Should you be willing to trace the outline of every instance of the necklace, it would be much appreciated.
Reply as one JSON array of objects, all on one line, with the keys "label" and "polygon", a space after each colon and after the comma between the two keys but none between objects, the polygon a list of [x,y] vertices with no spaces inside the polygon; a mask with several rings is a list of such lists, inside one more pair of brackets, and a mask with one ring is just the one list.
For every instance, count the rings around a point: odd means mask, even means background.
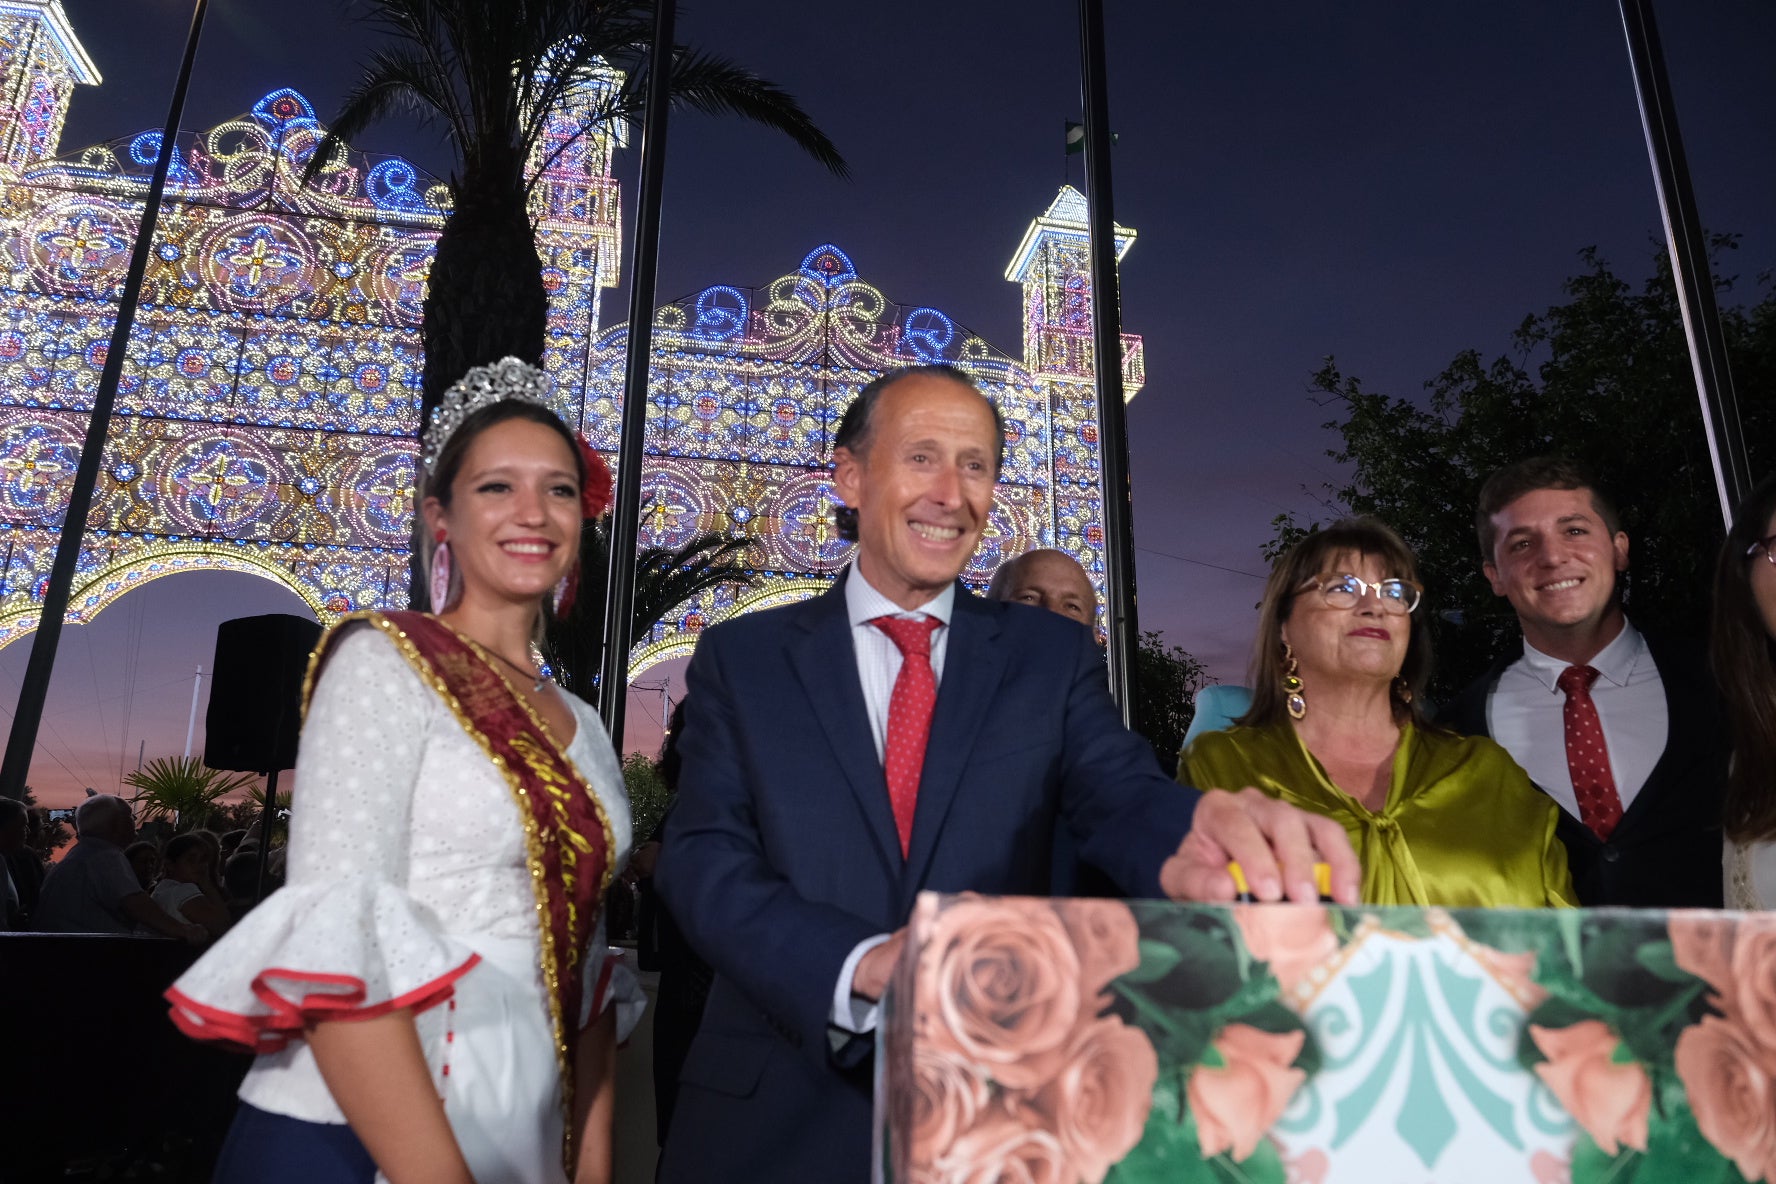
[{"label": "necklace", "polygon": [[528,669],[512,661],[496,651],[488,649],[487,652],[520,674],[523,678],[535,680],[531,688],[533,692],[541,692],[548,679],[541,672]]}]

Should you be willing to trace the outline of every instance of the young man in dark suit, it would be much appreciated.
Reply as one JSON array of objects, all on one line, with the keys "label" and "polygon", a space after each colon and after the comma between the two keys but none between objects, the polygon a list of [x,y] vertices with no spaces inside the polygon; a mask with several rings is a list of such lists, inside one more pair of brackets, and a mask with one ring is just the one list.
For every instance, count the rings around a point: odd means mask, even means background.
[{"label": "young man in dark suit", "polygon": [[1133,895],[1232,900],[1228,858],[1245,864],[1260,898],[1316,899],[1311,866],[1317,857],[1332,863],[1336,896],[1354,901],[1359,869],[1341,828],[1256,792],[1199,794],[1167,780],[1144,741],[1122,727],[1092,632],[1058,614],[976,598],[956,580],[980,539],[992,505],[1004,434],[994,407],[961,372],[942,366],[890,372],[864,389],[846,412],[835,438],[835,486],[856,517],[857,559],[831,591],[810,601],[720,624],[703,634],[689,670],[679,798],[656,871],[658,889],[692,945],[717,971],[702,1025],[685,1064],[660,1176],[669,1184],[760,1184],[774,1180],[858,1184],[870,1178],[871,1060],[877,1002],[902,944],[908,912],[920,890],[1046,894],[1057,825],[1071,830],[1082,854]]},{"label": "young man in dark suit", "polygon": [[[1722,805],[1727,747],[1715,690],[1702,645],[1638,631],[1623,612],[1617,578],[1629,565],[1629,540],[1613,507],[1582,468],[1562,458],[1538,457],[1507,466],[1491,476],[1481,490],[1476,521],[1486,578],[1514,608],[1523,633],[1522,648],[1502,656],[1440,716],[1441,723],[1497,740],[1562,808],[1560,827],[1579,900],[1585,906],[1718,907],[1722,904]],[[1698,604],[1706,599],[1706,585],[1698,582]]]}]

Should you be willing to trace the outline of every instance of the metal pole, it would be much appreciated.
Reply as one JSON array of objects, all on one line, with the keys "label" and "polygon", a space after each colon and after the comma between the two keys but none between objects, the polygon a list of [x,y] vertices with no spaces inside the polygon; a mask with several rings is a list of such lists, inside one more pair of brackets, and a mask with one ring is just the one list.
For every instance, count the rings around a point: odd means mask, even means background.
[{"label": "metal pole", "polygon": [[1111,691],[1120,706],[1125,724],[1134,728],[1136,712],[1132,684],[1139,640],[1121,334],[1119,293],[1110,156],[1111,145],[1102,0],[1080,0],[1086,170],[1094,332],[1094,372],[1097,400],[1107,595],[1108,662]]},{"label": "metal pole", "polygon": [[257,870],[254,895],[255,904],[262,902],[265,896],[271,840],[276,818],[277,786],[279,771],[274,769],[266,773],[265,795],[260,820],[261,831],[257,859]]},{"label": "metal pole", "polygon": [[1730,529],[1733,510],[1754,485],[1744,444],[1738,407],[1715,296],[1706,238],[1696,204],[1651,0],[1619,0],[1653,177],[1669,245],[1674,277],[1723,517]]},{"label": "metal pole", "polygon": [[641,141],[635,241],[630,270],[631,284],[625,380],[618,463],[612,511],[602,656],[597,704],[613,743],[621,752],[632,632],[641,474],[651,356],[660,219],[673,46],[676,0],[657,0]]},{"label": "metal pole", "polygon": [[107,354],[91,414],[4,757],[0,767],[0,795],[19,797],[27,780],[70,592],[134,320],[208,2],[196,0],[187,42],[163,130],[160,149],[142,215]]},{"label": "metal pole", "polygon": [[184,750],[184,757],[189,759],[195,732],[195,722],[201,686],[202,670],[199,664],[194,677],[194,685],[188,721],[188,730]]}]

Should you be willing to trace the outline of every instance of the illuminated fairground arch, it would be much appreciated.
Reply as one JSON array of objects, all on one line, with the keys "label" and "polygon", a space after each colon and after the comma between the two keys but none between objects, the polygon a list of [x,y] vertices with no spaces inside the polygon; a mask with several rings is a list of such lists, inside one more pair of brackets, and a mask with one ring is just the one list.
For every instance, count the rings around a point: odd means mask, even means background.
[{"label": "illuminated fairground arch", "polygon": [[[304,97],[286,88],[270,93],[243,116],[201,133],[181,133],[72,593],[71,617],[86,620],[144,578],[204,566],[266,574],[293,589],[324,622],[352,609],[401,606],[405,598],[421,364],[419,321],[432,250],[449,203],[445,187],[404,160],[346,153],[328,163],[313,186],[296,183],[324,131]],[[866,282],[843,250],[823,244],[782,277],[761,287],[713,286],[656,311],[649,394],[641,546],[675,546],[701,530],[746,538],[747,583],[719,586],[673,611],[634,651],[637,669],[689,651],[702,627],[736,614],[812,595],[834,577],[849,553],[832,528],[831,437],[845,403],[885,368],[941,361],[964,367],[1000,405],[1007,422],[1006,462],[986,540],[964,578],[983,585],[1000,559],[1038,545],[1077,554],[1101,585],[1103,569],[1085,208],[1079,193],[1066,187],[1028,229],[1005,275],[1022,288],[1023,355],[1001,354],[936,307],[895,304]],[[99,82],[56,0],[0,0],[0,497],[0,647],[33,630],[161,132],[57,155],[66,105],[75,85]],[[551,310],[545,364],[555,381],[555,407],[607,455],[616,452],[627,328],[600,326],[601,292],[618,280],[619,206],[610,164],[621,130],[600,127],[556,153],[579,129],[573,111],[559,118],[538,152],[550,162],[533,205]],[[1140,339],[1126,338],[1121,362],[1131,394],[1144,380]],[[584,80],[586,102],[621,79],[607,71]],[[1118,230],[1119,255],[1135,232]]]},{"label": "illuminated fairground arch", "polygon": [[[130,552],[127,557],[95,571],[70,601],[66,617],[69,623],[86,623],[125,595],[163,577],[201,572],[228,571],[259,577],[279,585],[300,598],[316,618],[326,620],[330,615],[322,604],[316,602],[311,586],[292,579],[288,571],[274,562],[263,561],[248,551],[225,552],[209,546],[182,544],[163,544]],[[0,620],[0,648],[33,627],[16,612]]]}]

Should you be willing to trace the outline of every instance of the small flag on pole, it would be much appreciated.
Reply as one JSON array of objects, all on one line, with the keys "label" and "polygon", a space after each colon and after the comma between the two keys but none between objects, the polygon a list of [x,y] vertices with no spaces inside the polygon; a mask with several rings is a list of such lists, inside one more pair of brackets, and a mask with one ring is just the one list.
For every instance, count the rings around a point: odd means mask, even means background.
[{"label": "small flag on pole", "polygon": [[[1079,122],[1065,121],[1065,151],[1067,155],[1080,154],[1084,152],[1086,131],[1083,124]],[[1112,147],[1116,146],[1119,138],[1118,134],[1112,133],[1110,138]]]}]

